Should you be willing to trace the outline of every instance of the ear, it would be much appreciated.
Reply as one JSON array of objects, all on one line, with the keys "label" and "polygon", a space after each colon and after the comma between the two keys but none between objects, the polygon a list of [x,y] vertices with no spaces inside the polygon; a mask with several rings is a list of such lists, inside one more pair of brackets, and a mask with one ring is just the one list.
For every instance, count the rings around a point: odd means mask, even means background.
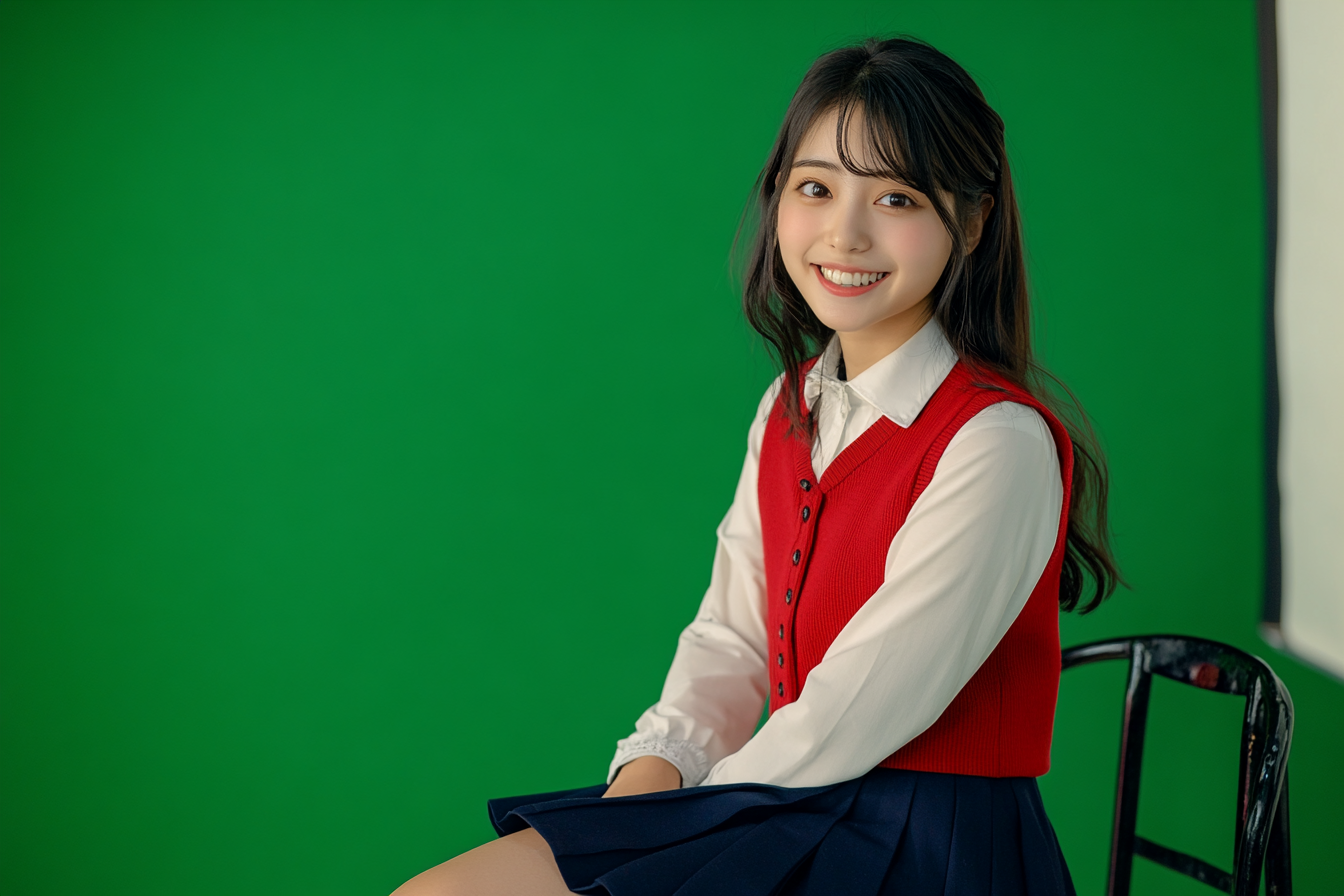
[{"label": "ear", "polygon": [[979,205],[966,222],[966,247],[965,254],[971,254],[979,244],[984,228],[994,204],[993,198],[988,194],[982,194]]}]

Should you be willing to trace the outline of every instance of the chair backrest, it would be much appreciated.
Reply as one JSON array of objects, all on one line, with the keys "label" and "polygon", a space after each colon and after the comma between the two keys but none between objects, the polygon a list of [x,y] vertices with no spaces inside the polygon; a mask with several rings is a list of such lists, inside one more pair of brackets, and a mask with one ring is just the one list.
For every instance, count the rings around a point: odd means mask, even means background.
[{"label": "chair backrest", "polygon": [[[1291,866],[1289,849],[1286,765],[1293,726],[1293,706],[1288,691],[1266,662],[1228,645],[1198,638],[1158,635],[1089,643],[1063,651],[1063,669],[1104,660],[1129,659],[1129,672],[1125,694],[1107,896],[1129,896],[1133,859],[1136,854],[1235,896],[1257,896],[1262,864],[1265,869],[1267,896],[1291,896]],[[1240,755],[1233,868],[1230,873],[1192,856],[1168,848],[1136,835],[1139,784],[1152,674],[1193,686],[1246,698]]]}]

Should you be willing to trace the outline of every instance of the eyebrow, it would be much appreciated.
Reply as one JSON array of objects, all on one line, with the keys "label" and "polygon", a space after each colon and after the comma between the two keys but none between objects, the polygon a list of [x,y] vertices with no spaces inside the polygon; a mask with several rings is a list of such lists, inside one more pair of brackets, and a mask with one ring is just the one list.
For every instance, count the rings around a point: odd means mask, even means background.
[{"label": "eyebrow", "polygon": [[830,161],[819,159],[802,159],[794,162],[792,168],[805,167],[815,167],[837,172],[841,170],[840,166]]}]

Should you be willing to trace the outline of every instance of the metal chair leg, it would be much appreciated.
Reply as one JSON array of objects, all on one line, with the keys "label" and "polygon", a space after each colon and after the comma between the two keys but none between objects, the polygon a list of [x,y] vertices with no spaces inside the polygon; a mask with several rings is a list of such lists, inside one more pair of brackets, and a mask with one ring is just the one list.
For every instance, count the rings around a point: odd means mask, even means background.
[{"label": "metal chair leg", "polygon": [[1289,787],[1287,770],[1285,768],[1283,781],[1273,818],[1266,852],[1265,867],[1265,888],[1266,896],[1292,896],[1292,887],[1290,839]]}]

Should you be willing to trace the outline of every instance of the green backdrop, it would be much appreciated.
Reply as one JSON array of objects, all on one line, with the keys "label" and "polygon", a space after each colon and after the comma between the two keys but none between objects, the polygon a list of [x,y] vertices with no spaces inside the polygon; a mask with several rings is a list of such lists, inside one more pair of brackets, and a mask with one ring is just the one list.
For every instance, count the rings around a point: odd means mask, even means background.
[{"label": "green backdrop", "polygon": [[[1090,617],[1063,620],[1064,642],[1166,630],[1224,639],[1268,658],[1291,688],[1300,714],[1292,758],[1294,848],[1300,893],[1328,892],[1344,827],[1344,687],[1274,651],[1256,635],[1262,563],[1260,478],[1262,211],[1253,6],[1249,0],[1207,2],[485,3],[6,2],[0,6],[0,887],[7,894],[374,894],[487,838],[486,797],[586,785],[602,778],[615,741],[650,701],[707,580],[715,526],[730,501],[751,413],[772,371],[739,315],[726,258],[742,205],[795,85],[814,56],[857,36],[904,31],[929,39],[969,67],[1005,118],[1021,193],[1044,356],[1091,410],[1111,458],[1116,543],[1133,588]],[[1139,832],[1229,865],[1237,701],[1158,682]],[[1065,679],[1046,798],[1083,896],[1102,890],[1123,670],[1089,667]],[[1140,861],[1136,892],[1208,892]]]}]

